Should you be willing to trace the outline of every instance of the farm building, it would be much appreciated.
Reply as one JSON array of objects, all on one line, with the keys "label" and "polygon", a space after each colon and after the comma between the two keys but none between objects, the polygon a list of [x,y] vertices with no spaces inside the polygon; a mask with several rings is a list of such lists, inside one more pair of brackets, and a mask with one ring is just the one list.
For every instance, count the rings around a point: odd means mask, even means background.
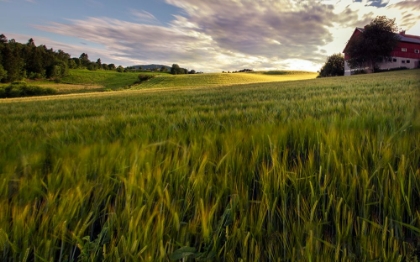
[{"label": "farm building", "polygon": [[[420,36],[410,35],[405,33],[405,31],[398,33],[399,41],[396,48],[391,52],[390,57],[382,59],[382,61],[378,61],[377,66],[382,70],[387,70],[399,68],[410,68],[408,69],[418,68],[420,65]],[[367,67],[354,69],[351,69],[346,61],[351,58],[350,57],[347,51],[348,44],[347,44],[343,52],[345,61],[345,71],[344,75],[351,75],[358,71],[363,70],[367,72],[371,72],[371,68]],[[356,28],[353,33],[348,43],[353,38],[363,33],[364,28]]]}]

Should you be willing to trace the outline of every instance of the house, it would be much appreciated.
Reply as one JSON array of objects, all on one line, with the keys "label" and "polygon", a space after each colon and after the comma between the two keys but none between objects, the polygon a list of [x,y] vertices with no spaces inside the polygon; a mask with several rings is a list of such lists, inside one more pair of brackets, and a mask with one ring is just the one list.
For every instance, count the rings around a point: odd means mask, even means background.
[{"label": "house", "polygon": [[[381,59],[383,61],[379,61],[377,65],[381,70],[387,70],[399,68],[407,68],[411,69],[420,67],[420,36],[410,35],[406,34],[404,30],[398,34],[399,40],[396,48],[391,52],[390,57]],[[353,69],[350,68],[347,62],[350,58],[350,57],[347,51],[348,45],[351,39],[363,33],[364,29],[362,28],[356,28],[353,33],[343,52],[345,61],[345,71],[344,75],[346,76],[354,74],[357,71],[363,70],[368,72],[372,70],[369,67]]]}]

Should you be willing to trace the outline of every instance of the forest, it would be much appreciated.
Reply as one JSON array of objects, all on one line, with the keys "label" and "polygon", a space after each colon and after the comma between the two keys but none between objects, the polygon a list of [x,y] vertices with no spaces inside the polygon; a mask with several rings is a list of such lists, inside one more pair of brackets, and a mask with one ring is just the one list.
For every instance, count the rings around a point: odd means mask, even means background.
[{"label": "forest", "polygon": [[12,39],[8,40],[4,34],[0,34],[0,82],[11,82],[26,78],[33,79],[49,79],[58,80],[67,75],[69,69],[79,69],[83,68],[91,70],[96,70],[98,69],[124,71],[124,67],[120,66],[116,67],[115,64],[108,64],[102,63],[100,57],[95,63],[89,60],[88,54],[83,53],[78,57],[72,57],[67,53],[62,50],[54,50],[44,45],[36,46],[34,39],[30,38],[26,44],[19,43]]}]

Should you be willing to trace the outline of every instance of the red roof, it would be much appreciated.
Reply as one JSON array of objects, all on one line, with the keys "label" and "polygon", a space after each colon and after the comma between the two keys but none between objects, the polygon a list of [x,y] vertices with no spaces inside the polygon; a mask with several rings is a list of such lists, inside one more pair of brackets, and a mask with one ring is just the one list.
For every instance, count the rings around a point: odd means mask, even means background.
[{"label": "red roof", "polygon": [[[414,35],[405,34],[405,31],[403,31],[398,34],[399,40],[401,42],[405,42],[409,43],[418,44],[420,45],[420,36]],[[362,33],[363,33],[364,29],[362,28],[355,28],[354,32],[353,33],[350,38],[351,39],[356,35]],[[343,53],[346,53],[346,50],[350,41],[349,39],[343,51]]]}]

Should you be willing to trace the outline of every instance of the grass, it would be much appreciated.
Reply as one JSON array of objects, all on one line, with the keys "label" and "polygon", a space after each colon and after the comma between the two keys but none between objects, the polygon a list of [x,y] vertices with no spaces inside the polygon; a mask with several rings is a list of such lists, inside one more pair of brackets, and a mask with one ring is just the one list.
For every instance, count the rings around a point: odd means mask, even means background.
[{"label": "grass", "polygon": [[420,158],[419,69],[389,73],[287,82],[248,84],[219,87],[127,91],[63,97],[52,97],[48,100],[1,100],[0,105],[0,254],[2,261],[163,261],[177,260],[190,261],[415,261],[420,249]]},{"label": "grass", "polygon": [[[272,71],[264,72],[224,74],[216,73],[188,75],[171,75],[167,73],[145,72],[131,72],[121,73],[114,71],[107,71],[101,70],[93,71],[77,69],[69,70],[69,75],[65,77],[58,83],[44,80],[30,81],[29,82],[45,88],[52,88],[56,89],[58,94],[63,94],[86,93],[133,89],[166,88],[187,88],[224,86],[229,85],[279,81],[289,81],[296,80],[311,79],[316,77],[316,73],[299,71]],[[139,74],[156,76],[155,77],[140,84],[138,78]]]},{"label": "grass", "polygon": [[[130,72],[122,73],[114,71],[99,70],[95,71],[83,70],[77,69],[79,70],[70,70],[69,75],[63,78],[61,82],[66,84],[87,85],[98,85],[103,87],[107,89],[115,90],[128,88],[135,84],[138,80],[139,73]],[[157,74],[155,73],[143,73],[146,74]]]},{"label": "grass", "polygon": [[268,71],[270,72],[248,73],[212,73],[189,75],[171,75],[167,74],[159,75],[153,79],[134,87],[137,89],[140,88],[142,89],[147,88],[160,88],[183,87],[212,87],[239,84],[260,83],[264,82],[287,81],[310,79],[314,79],[317,75],[316,73],[308,72],[278,71]]},{"label": "grass", "polygon": [[86,93],[99,92],[128,89],[137,83],[138,79],[138,73],[121,73],[114,71],[106,71],[102,70],[92,71],[80,69],[69,70],[69,75],[63,78],[58,82],[47,80],[27,80],[28,83],[43,87],[44,88],[52,88],[56,90],[58,94],[65,94]]}]

